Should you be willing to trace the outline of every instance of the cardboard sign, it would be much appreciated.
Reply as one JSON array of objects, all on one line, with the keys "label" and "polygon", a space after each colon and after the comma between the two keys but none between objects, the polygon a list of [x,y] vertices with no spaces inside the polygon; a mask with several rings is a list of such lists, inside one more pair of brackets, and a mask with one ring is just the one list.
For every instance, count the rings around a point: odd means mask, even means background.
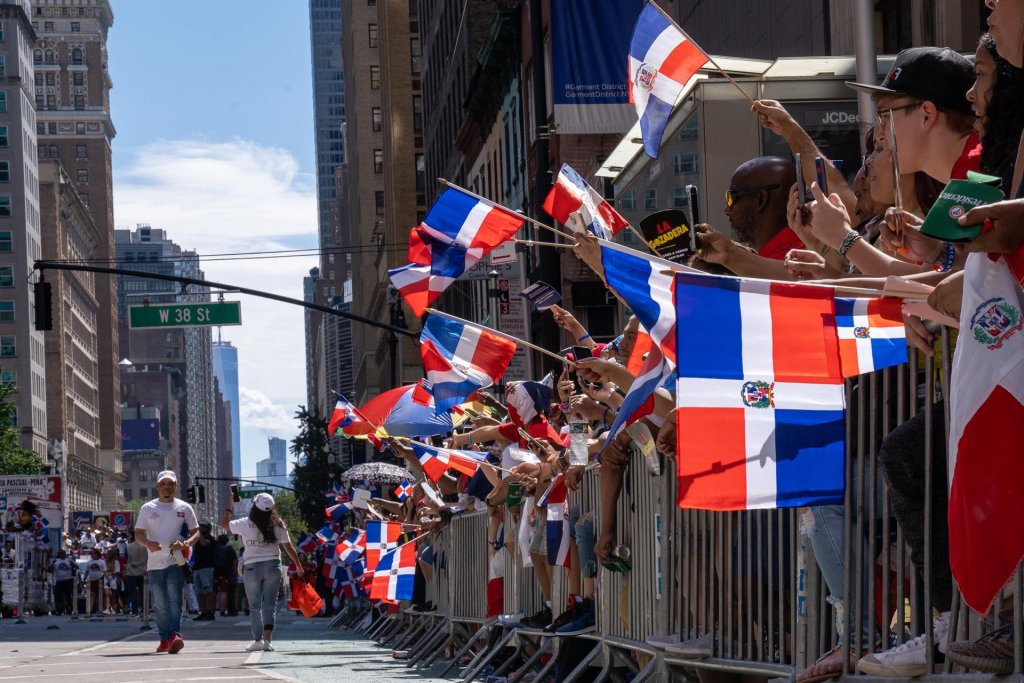
[{"label": "cardboard sign", "polygon": [[685,264],[694,252],[694,241],[689,217],[685,211],[678,209],[668,209],[649,215],[640,222],[640,230],[648,245],[661,257],[677,263]]}]

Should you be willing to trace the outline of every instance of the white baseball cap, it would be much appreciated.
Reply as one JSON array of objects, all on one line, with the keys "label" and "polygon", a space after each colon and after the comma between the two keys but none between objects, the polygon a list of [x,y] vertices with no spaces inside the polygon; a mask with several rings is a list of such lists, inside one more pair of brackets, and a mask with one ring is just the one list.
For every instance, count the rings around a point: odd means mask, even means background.
[{"label": "white baseball cap", "polygon": [[253,505],[263,511],[268,511],[272,510],[275,504],[274,498],[269,493],[258,493],[253,500]]},{"label": "white baseball cap", "polygon": [[164,470],[159,473],[157,477],[157,484],[164,480],[168,479],[177,484],[177,478],[175,472],[168,470]]}]

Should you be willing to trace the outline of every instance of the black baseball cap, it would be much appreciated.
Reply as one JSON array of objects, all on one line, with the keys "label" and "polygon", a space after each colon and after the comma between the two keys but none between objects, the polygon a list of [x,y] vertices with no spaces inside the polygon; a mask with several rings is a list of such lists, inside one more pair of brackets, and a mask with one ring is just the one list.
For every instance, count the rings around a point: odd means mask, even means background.
[{"label": "black baseball cap", "polygon": [[859,91],[882,94],[904,95],[932,102],[942,108],[972,114],[970,102],[966,98],[966,93],[973,85],[975,78],[973,61],[949,48],[927,47],[915,47],[904,50],[897,55],[892,67],[880,85],[846,82],[849,86]]}]

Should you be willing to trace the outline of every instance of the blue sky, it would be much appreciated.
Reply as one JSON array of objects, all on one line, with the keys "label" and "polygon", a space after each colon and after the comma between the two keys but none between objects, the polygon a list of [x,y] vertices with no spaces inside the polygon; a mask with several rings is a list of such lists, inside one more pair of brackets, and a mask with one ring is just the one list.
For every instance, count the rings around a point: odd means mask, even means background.
[{"label": "blue sky", "polygon": [[[316,247],[315,166],[307,0],[111,0],[115,19],[108,38],[109,69],[112,77],[111,112],[117,135],[113,144],[115,223],[120,229],[143,223],[167,230],[172,240],[201,254]],[[297,431],[292,416],[306,397],[302,308],[242,297],[242,327],[223,327],[223,337],[239,347],[243,474],[255,474],[255,462],[268,456],[267,436],[291,439]],[[317,263],[313,257],[268,260],[211,262],[204,266],[208,279],[257,288],[302,299],[302,276]]]}]

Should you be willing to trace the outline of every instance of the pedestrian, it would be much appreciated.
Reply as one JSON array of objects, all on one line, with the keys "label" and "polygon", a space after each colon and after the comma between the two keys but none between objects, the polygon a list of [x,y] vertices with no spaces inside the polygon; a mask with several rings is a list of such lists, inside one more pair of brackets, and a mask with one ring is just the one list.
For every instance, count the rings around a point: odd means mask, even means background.
[{"label": "pedestrian", "polygon": [[216,596],[214,589],[215,557],[217,550],[217,543],[212,534],[212,526],[210,522],[204,521],[199,524],[200,534],[199,539],[193,551],[193,585],[199,604],[199,615],[193,620],[198,621],[211,621],[215,620]]},{"label": "pedestrian", "polygon": [[282,582],[282,572],[279,545],[283,545],[287,554],[298,567],[297,576],[302,579],[304,573],[296,551],[291,543],[286,526],[275,510],[275,502],[271,494],[262,493],[255,495],[248,518],[231,520],[232,508],[226,508],[223,515],[222,526],[229,527],[231,532],[242,537],[245,549],[243,559],[243,580],[249,605],[253,642],[247,647],[247,651],[274,651],[271,642],[275,621],[277,602]]},{"label": "pedestrian", "polygon": [[142,610],[143,591],[144,581],[148,559],[148,551],[132,536],[127,546],[127,561],[126,572],[127,602],[128,608],[133,616],[139,615]]},{"label": "pedestrian", "polygon": [[102,595],[103,582],[106,571],[106,562],[101,557],[100,549],[94,548],[90,552],[90,559],[86,567],[86,579],[88,583],[89,597],[91,604],[91,615],[96,616],[99,614]]},{"label": "pedestrian", "polygon": [[[159,473],[157,481],[158,498],[145,503],[140,510],[135,531],[135,540],[149,551],[147,566],[149,576],[153,610],[159,633],[160,643],[156,651],[177,654],[184,646],[184,641],[180,632],[182,597],[185,582],[185,574],[181,565],[186,563],[183,550],[197,542],[199,532],[195,512],[188,503],[176,498],[177,478],[173,471],[166,470]],[[188,531],[188,538],[184,538],[183,527]]]},{"label": "pedestrian", "polygon": [[220,613],[222,617],[237,616],[237,601],[235,596],[238,580],[238,559],[234,549],[229,543],[228,534],[220,534],[217,538],[217,548],[215,553],[214,576],[215,589],[220,599]]},{"label": "pedestrian", "polygon": [[52,567],[54,578],[55,613],[59,615],[67,615],[72,613],[72,602],[74,578],[77,570],[75,561],[68,557],[66,552],[63,548],[58,551],[57,559],[53,560]]}]

